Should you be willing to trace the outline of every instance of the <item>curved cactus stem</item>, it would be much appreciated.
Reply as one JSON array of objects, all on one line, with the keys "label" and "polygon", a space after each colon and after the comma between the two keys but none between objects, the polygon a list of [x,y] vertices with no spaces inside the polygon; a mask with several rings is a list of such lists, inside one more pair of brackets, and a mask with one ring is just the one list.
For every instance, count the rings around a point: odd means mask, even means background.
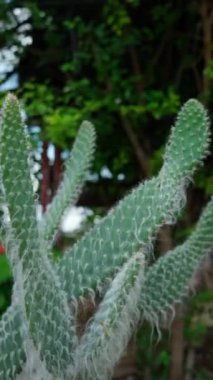
[{"label": "curved cactus stem", "polygon": [[190,280],[196,271],[202,259],[213,247],[213,197],[204,210],[200,218],[194,231],[186,241],[186,242],[169,252],[161,258],[147,270],[140,299],[140,306],[143,316],[158,327],[159,323],[160,317],[167,315],[169,310],[173,309],[176,302],[181,302],[188,294]]},{"label": "curved cactus stem", "polygon": [[181,302],[188,293],[189,282],[193,275],[196,271],[202,259],[213,247],[213,197],[203,212],[203,213],[194,231],[185,243],[171,251],[161,258],[144,273],[143,269],[139,265],[138,259],[137,255],[128,261],[112,282],[92,321],[87,329],[77,350],[75,360],[77,364],[80,375],[85,379],[91,379],[96,378],[101,380],[111,378],[112,370],[116,362],[119,358],[141,315],[146,318],[159,329],[159,322],[160,318],[173,308],[176,302]]},{"label": "curved cactus stem", "polygon": [[52,242],[54,235],[58,228],[62,217],[67,207],[75,204],[82,189],[88,169],[90,167],[93,156],[95,145],[95,131],[91,123],[84,121],[81,126],[73,146],[70,159],[67,161],[62,181],[56,194],[44,215],[44,218],[41,227],[41,234],[45,240]]},{"label": "curved cactus stem", "polygon": [[130,259],[116,276],[109,289],[106,293],[84,335],[76,351],[74,358],[77,368],[76,372],[82,379],[92,379],[103,380],[111,378],[112,373],[114,366],[119,359],[125,348],[131,335],[133,326],[137,324],[140,314],[138,306],[138,301],[140,297],[143,282],[145,265],[144,255],[139,252]]}]

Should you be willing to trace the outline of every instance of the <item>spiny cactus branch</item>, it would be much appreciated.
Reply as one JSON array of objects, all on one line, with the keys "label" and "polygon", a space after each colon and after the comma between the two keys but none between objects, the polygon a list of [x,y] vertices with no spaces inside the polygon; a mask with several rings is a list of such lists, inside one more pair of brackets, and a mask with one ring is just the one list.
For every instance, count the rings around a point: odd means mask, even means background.
[{"label": "spiny cactus branch", "polygon": [[41,234],[46,241],[52,242],[55,233],[58,229],[62,217],[65,211],[68,206],[73,206],[77,200],[84,184],[87,172],[91,164],[95,146],[95,131],[91,123],[84,121],[81,126],[71,152],[71,157],[66,164],[65,170],[61,184],[51,204],[49,205],[44,217],[41,227]]},{"label": "spiny cactus branch", "polygon": [[70,363],[73,344],[76,343],[74,321],[71,316],[66,299],[51,265],[46,256],[39,237],[36,215],[36,209],[30,174],[28,148],[28,139],[24,127],[18,102],[14,95],[9,94],[4,102],[0,139],[2,149],[0,155],[3,185],[12,228],[12,236],[14,236],[17,248],[13,253],[11,263],[15,275],[14,292],[19,301],[23,319],[23,327],[20,331],[27,331],[29,336],[23,335],[26,356],[30,354],[29,342],[31,338],[40,356],[52,373],[62,373]]},{"label": "spiny cactus branch", "polygon": [[111,378],[113,368],[115,364],[119,359],[131,335],[132,327],[136,325],[139,319],[140,312],[138,306],[138,301],[140,297],[143,282],[145,267],[145,259],[143,254],[139,252],[126,263],[122,269],[117,275],[113,281],[109,289],[106,293],[92,321],[88,327],[76,351],[75,357],[75,361],[77,368],[76,373],[83,379],[91,379],[103,380]]},{"label": "spiny cactus branch", "polygon": [[161,317],[167,317],[169,311],[174,310],[174,307],[177,302],[182,302],[189,292],[189,288],[190,280],[195,273],[202,259],[213,247],[213,197],[204,210],[202,215],[194,231],[187,241],[162,257],[147,270],[140,299],[140,306],[143,316],[154,324],[159,328],[159,322]]}]

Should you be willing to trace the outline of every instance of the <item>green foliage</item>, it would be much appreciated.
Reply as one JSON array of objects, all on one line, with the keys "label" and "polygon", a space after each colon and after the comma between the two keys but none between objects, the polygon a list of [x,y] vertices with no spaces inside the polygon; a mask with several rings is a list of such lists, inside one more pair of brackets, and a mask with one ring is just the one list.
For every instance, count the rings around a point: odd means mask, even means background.
[{"label": "green foliage", "polygon": [[[40,118],[45,116],[51,113],[53,108],[54,100],[55,100],[53,91],[50,86],[46,83],[41,84],[34,81],[33,81],[26,83],[23,87],[24,92],[25,90],[25,96],[23,97],[24,103],[25,101],[28,105],[28,106],[27,110],[29,114],[29,116],[33,116],[34,118],[38,117]],[[44,99],[44,101],[40,103],[39,99]]]},{"label": "green foliage", "polygon": [[[87,0],[84,7],[79,1],[76,6],[61,2],[51,4],[43,2],[28,1],[20,4],[20,9],[25,6],[31,11],[31,18],[19,26],[20,30],[30,23],[31,29],[26,33],[33,36],[32,45],[24,48],[25,53],[18,65],[21,87],[18,91],[22,96],[28,116],[28,123],[38,123],[44,135],[52,140],[57,145],[68,148],[72,142],[79,124],[85,119],[94,121],[99,135],[98,151],[94,165],[97,172],[106,163],[115,176],[121,172],[125,174],[125,182],[130,187],[141,179],[140,170],[131,170],[137,164],[134,147],[130,145],[119,114],[124,113],[128,118],[132,128],[150,161],[156,149],[162,148],[167,136],[171,118],[177,111],[181,103],[191,97],[203,98],[203,68],[200,64],[201,56],[205,49],[201,49],[203,40],[200,2],[182,2],[177,6],[171,6],[171,2],[127,0],[106,1],[94,3],[94,8]],[[17,47],[17,56],[21,54],[16,36],[19,29],[16,24],[4,30],[5,44]],[[16,5],[14,0],[1,6],[0,15],[7,21],[14,18],[13,12]],[[117,159],[118,152],[116,144],[105,145],[106,138],[111,138],[112,134],[120,143],[120,149],[125,157],[125,161]],[[205,178],[211,175],[208,165],[203,173]],[[118,198],[118,188],[112,182],[112,187]],[[206,68],[210,79],[211,61]],[[210,91],[208,99],[212,100]],[[142,173],[143,178],[148,174]]]},{"label": "green foliage", "polygon": [[2,283],[10,279],[11,277],[11,271],[7,260],[5,255],[1,255],[3,256],[0,256],[0,283]]},{"label": "green foliage", "polygon": [[211,327],[212,313],[212,307],[213,291],[209,290],[210,291],[203,291],[193,297],[190,301],[188,307],[189,311],[185,323],[185,328],[184,333],[185,339],[189,342],[190,346],[195,347],[199,346],[205,338],[208,332],[208,327]]},{"label": "green foliage", "polygon": [[161,340],[159,343],[157,333],[151,326],[144,323],[143,327],[139,328],[137,335],[137,365],[140,377],[144,378],[146,371],[150,373],[152,379],[164,380],[168,379],[169,373],[169,365],[171,362],[171,357],[169,352],[164,347],[169,338],[169,333],[166,331],[162,331]]},{"label": "green foliage", "polygon": [[[144,34],[145,26],[143,21],[138,25],[135,21],[135,14],[140,14],[140,1],[106,1],[94,17],[85,17],[77,12],[76,16],[60,18],[59,14],[52,13],[47,9],[36,9],[35,4],[27,3],[32,10],[36,32],[38,29],[46,45],[46,52],[42,51],[39,59],[32,60],[38,68],[32,75],[27,76],[20,91],[30,120],[38,120],[46,137],[56,144],[67,149],[76,134],[79,124],[85,119],[94,122],[98,131],[99,141],[95,164],[95,170],[99,170],[106,162],[111,171],[116,174],[125,172],[127,181],[136,183],[140,179],[139,171],[132,172],[132,166],[135,162],[134,149],[129,144],[121,119],[121,114],[129,118],[132,128],[140,140],[146,141],[148,146],[147,152],[150,159],[157,143],[158,149],[165,141],[163,136],[164,132],[156,121],[162,119],[169,128],[170,117],[176,114],[180,105],[180,99],[172,80],[166,85],[156,83],[157,75],[145,62],[154,60],[152,56],[146,51],[148,40]],[[111,138],[112,133],[120,143],[120,149],[126,157],[125,162],[118,159],[118,152],[116,144],[111,144],[110,149],[105,145],[105,138]],[[171,9],[166,4],[159,7],[164,20],[171,14]],[[159,41],[159,36],[153,27],[147,33],[153,33],[153,39]],[[140,69],[135,70],[134,55]],[[156,21],[153,12],[152,21]],[[148,127],[147,119],[152,127]],[[52,51],[55,42],[55,52]],[[157,136],[152,141],[153,134]],[[140,56],[143,57],[141,65]]]},{"label": "green foliage", "polygon": [[11,281],[12,276],[9,264],[7,259],[5,255],[0,255],[0,316],[4,310],[10,305],[8,305],[9,293],[8,289]]},{"label": "green foliage", "polygon": [[[186,242],[149,266],[154,239],[160,226],[166,223],[174,223],[185,203],[185,190],[190,178],[207,153],[209,142],[209,126],[207,114],[202,105],[196,100],[189,100],[181,109],[172,130],[164,155],[163,166],[157,176],[141,184],[129,194],[105,217],[85,234],[55,265],[49,260],[52,238],[70,198],[74,202],[82,185],[93,154],[94,144],[94,130],[90,123],[84,122],[79,132],[66,168],[62,183],[40,226],[38,226],[36,218],[36,203],[31,184],[28,137],[22,119],[19,104],[14,95],[9,94],[4,102],[0,136],[1,151],[0,160],[2,181],[1,186],[2,201],[10,217],[9,222],[5,222],[6,237],[4,243],[13,274],[14,280],[12,303],[2,318],[0,325],[0,375],[3,380],[16,379],[32,379],[64,380],[81,378],[86,380],[96,378],[102,380],[110,378],[115,364],[123,351],[140,318],[144,317],[159,328],[160,319],[170,310],[174,310],[175,303],[183,301],[188,289],[190,279],[199,265],[203,255],[208,253],[212,245],[213,199],[209,202],[200,219],[195,230]],[[97,291],[101,298],[101,302],[92,320],[79,341],[76,332],[76,318],[73,305],[78,310],[78,301],[89,295],[94,297]],[[169,358],[165,355],[159,359],[164,363]]]}]

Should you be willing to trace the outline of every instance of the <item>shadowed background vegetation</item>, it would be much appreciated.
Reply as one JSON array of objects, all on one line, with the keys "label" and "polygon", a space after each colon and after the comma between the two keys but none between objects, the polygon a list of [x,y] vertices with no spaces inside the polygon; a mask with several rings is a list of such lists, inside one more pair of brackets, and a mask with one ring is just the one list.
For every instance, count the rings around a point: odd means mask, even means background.
[{"label": "shadowed background vegetation", "polygon": [[[119,199],[141,180],[156,174],[161,164],[164,144],[175,115],[183,102],[192,97],[200,99],[206,106],[212,119],[213,91],[213,5],[211,0],[194,1],[102,0],[82,0],[4,1],[0,0],[0,51],[1,99],[9,88],[15,91],[22,100],[27,112],[26,116],[34,147],[35,179],[42,207],[44,211],[59,183],[64,158],[73,141],[81,120],[88,119],[94,123],[98,138],[96,159],[84,190],[78,204],[94,211],[83,228],[87,228],[93,219],[104,214]],[[212,378],[212,328],[212,259],[208,258],[192,283],[199,291],[189,304],[177,309],[177,315],[168,333],[168,326],[163,326],[163,338],[158,344],[156,336],[150,339],[150,326],[139,333],[115,374],[115,378],[126,379],[131,375],[138,379],[203,380]],[[195,184],[189,191],[187,207],[177,228],[166,227],[160,231],[156,253],[160,255],[188,236],[213,188],[212,157],[206,160],[204,170],[196,175]],[[10,294],[10,274],[3,248],[0,254],[0,306],[3,313],[9,302]],[[59,235],[55,242],[56,254],[61,254],[65,245],[72,244],[74,237],[67,239]]]}]

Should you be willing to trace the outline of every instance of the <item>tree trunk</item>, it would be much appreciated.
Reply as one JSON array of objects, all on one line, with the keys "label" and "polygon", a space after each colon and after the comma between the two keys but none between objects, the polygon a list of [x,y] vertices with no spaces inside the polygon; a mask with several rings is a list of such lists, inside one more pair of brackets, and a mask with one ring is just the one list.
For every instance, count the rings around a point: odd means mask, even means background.
[{"label": "tree trunk", "polygon": [[184,347],[184,343],[183,330],[184,324],[181,311],[181,306],[176,308],[176,316],[172,324],[171,343],[171,362],[170,367],[169,380],[182,380],[183,378],[183,369]]}]

